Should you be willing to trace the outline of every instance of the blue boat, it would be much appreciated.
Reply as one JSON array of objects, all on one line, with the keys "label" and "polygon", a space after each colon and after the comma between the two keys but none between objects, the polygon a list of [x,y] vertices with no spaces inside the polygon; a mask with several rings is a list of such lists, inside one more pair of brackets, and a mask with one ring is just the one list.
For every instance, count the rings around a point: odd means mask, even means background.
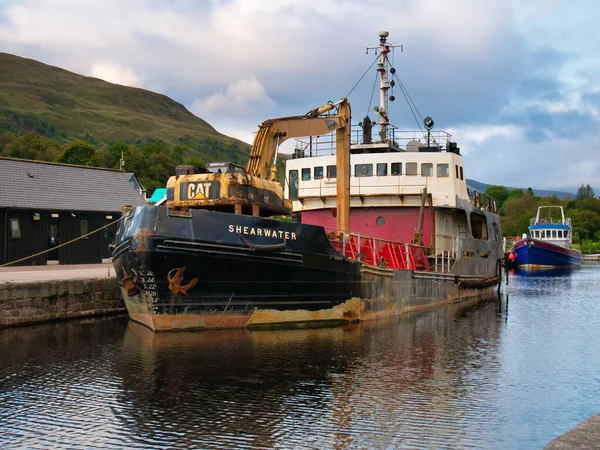
[{"label": "blue boat", "polygon": [[[528,270],[563,269],[577,268],[581,265],[582,257],[581,252],[572,248],[572,230],[570,218],[565,219],[564,212],[562,206],[539,206],[536,217],[531,219],[529,228],[529,236],[525,233],[522,239],[514,244],[509,258],[517,268]],[[560,220],[552,217],[552,209],[560,209]],[[554,217],[559,216],[555,213]]]}]

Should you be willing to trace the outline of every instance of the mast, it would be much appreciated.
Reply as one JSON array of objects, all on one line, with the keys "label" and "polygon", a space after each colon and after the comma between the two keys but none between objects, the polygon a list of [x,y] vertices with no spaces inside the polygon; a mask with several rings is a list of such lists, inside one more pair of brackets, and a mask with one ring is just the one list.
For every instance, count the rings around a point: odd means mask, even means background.
[{"label": "mast", "polygon": [[388,91],[390,88],[390,84],[387,77],[388,69],[388,60],[387,56],[390,52],[392,48],[399,47],[403,50],[403,45],[395,45],[386,43],[390,32],[382,31],[379,34],[380,42],[379,46],[367,47],[367,55],[370,50],[374,50],[376,54],[379,50],[380,56],[377,68],[380,79],[380,105],[375,107],[374,110],[380,115],[380,142],[387,142],[387,128],[389,124],[388,112]]}]

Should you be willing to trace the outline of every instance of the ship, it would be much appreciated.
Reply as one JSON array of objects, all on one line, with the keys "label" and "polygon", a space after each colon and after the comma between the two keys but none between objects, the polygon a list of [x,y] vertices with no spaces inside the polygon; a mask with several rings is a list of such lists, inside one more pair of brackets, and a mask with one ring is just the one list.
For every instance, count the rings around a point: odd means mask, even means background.
[{"label": "ship", "polygon": [[[582,258],[581,252],[572,248],[572,233],[571,218],[565,218],[563,206],[540,206],[537,211],[536,216],[530,220],[529,235],[525,234],[522,238],[513,245],[509,258],[512,264],[518,269],[531,271],[538,270],[573,269],[581,266]],[[556,217],[552,217],[552,211],[557,211]]]},{"label": "ship", "polygon": [[[389,56],[398,46],[388,42],[389,32],[379,32],[379,44],[366,49],[375,55],[376,78],[379,82],[379,105],[374,108],[376,121],[367,116],[358,125],[351,125],[351,103],[345,98],[313,109],[302,115],[269,119],[259,126],[245,167],[225,162],[208,163],[206,168],[182,165],[168,181],[166,202],[124,209],[114,245],[112,261],[130,318],[155,331],[333,326],[387,318],[455,302],[494,295],[500,284],[503,253],[501,222],[494,199],[467,187],[462,153],[449,133],[434,130],[434,119],[426,117],[416,131],[402,131],[389,122],[388,111],[392,87],[400,81]],[[280,146],[289,139],[298,139],[283,171],[276,170]]]}]

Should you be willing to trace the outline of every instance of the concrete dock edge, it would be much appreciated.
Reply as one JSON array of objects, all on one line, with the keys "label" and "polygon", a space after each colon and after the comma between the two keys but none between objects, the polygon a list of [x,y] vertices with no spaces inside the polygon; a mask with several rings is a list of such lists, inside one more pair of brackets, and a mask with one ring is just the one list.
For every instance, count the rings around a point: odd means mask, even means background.
[{"label": "concrete dock edge", "polygon": [[576,426],[570,430],[550,442],[543,450],[557,450],[578,449],[583,450],[592,449],[596,450],[600,448],[600,413],[599,413]]}]

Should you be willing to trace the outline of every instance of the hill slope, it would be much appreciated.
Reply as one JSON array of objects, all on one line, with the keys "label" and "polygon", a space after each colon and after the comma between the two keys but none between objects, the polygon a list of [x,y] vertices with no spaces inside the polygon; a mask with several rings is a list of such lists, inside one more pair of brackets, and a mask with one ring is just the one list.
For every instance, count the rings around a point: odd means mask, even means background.
[{"label": "hill slope", "polygon": [[[573,193],[561,191],[536,189],[532,188],[535,196],[542,197],[551,196],[556,195],[560,199],[568,199],[566,198],[574,199],[578,196]],[[467,185],[472,188],[481,192],[483,192],[492,185],[487,184],[476,181],[477,180],[466,179]],[[522,188],[506,187],[507,190],[520,189],[527,190],[527,188]]]},{"label": "hill slope", "polygon": [[246,162],[249,145],[221,134],[205,121],[195,116],[182,105],[166,96],[141,89],[112,84],[102,80],[77,74],[32,60],[0,52],[0,131],[10,131],[18,135],[33,130],[45,136],[65,141],[76,139],[84,139],[93,144],[104,143],[111,144],[120,141],[138,144],[155,140],[162,140],[171,145],[180,144],[187,145],[201,157],[209,153],[211,158],[222,157],[239,162]]}]

